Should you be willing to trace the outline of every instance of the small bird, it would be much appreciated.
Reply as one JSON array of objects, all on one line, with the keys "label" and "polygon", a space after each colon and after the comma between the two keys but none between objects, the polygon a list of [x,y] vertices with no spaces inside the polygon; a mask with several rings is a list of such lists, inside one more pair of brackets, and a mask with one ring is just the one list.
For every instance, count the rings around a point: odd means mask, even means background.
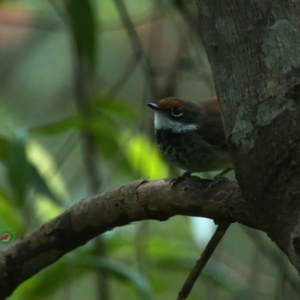
[{"label": "small bird", "polygon": [[229,154],[227,145],[220,111],[220,107],[216,97],[210,98],[206,100],[197,102],[193,102],[172,97],[161,99],[158,103],[149,103],[148,106],[154,110],[154,122],[155,130],[158,146],[163,156],[172,164],[186,171],[184,174],[171,182],[172,187],[195,172],[204,172],[225,170],[216,176],[210,186],[225,179],[223,176],[232,169],[232,163]]}]

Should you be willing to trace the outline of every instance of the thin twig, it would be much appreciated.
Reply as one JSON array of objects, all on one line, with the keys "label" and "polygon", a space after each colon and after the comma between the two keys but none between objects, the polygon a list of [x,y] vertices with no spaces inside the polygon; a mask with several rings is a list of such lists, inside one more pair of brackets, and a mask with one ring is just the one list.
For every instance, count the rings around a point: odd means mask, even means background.
[{"label": "thin twig", "polygon": [[201,273],[211,256],[223,237],[231,223],[229,222],[225,222],[219,224],[214,234],[208,243],[200,258],[197,261],[195,265],[191,271],[189,275],[181,289],[178,295],[177,300],[182,300],[187,298],[195,282]]},{"label": "thin twig", "polygon": [[126,65],[123,70],[123,73],[120,75],[119,80],[118,78],[110,89],[109,88],[108,94],[110,98],[114,98],[118,94],[121,89],[127,82],[131,77],[137,68],[140,61],[141,56],[137,56],[135,55],[131,57],[126,64]]},{"label": "thin twig", "polygon": [[157,92],[157,85],[154,78],[155,73],[152,67],[148,58],[144,52],[138,35],[134,25],[129,15],[127,8],[125,4],[122,0],[114,0],[116,6],[119,12],[120,17],[123,24],[129,36],[132,47],[135,53],[137,59],[144,58],[141,60],[144,71],[147,77],[147,82],[149,86],[149,90],[152,95],[153,99],[158,99]]}]

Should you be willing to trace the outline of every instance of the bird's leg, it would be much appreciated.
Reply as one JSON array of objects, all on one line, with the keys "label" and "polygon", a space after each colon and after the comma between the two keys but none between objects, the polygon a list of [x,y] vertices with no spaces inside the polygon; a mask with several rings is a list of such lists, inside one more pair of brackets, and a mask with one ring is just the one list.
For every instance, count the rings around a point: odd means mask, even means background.
[{"label": "bird's leg", "polygon": [[171,180],[170,183],[172,189],[179,183],[189,177],[191,177],[192,172],[184,172],[183,174],[178,177]]},{"label": "bird's leg", "polygon": [[208,187],[207,188],[208,190],[213,186],[219,183],[220,182],[224,182],[228,181],[228,178],[224,177],[224,175],[228,173],[228,172],[232,170],[232,168],[228,168],[226,169],[214,177],[214,179],[208,183]]}]

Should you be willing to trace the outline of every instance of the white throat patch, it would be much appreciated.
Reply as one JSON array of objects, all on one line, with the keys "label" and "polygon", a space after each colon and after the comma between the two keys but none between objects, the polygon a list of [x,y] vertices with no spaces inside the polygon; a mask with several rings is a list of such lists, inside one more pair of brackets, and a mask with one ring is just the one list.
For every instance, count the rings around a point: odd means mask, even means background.
[{"label": "white throat patch", "polygon": [[180,133],[191,131],[198,129],[198,125],[196,124],[183,124],[181,123],[170,119],[161,113],[155,112],[154,115],[154,125],[156,130],[163,129],[168,130],[172,130],[173,132]]}]

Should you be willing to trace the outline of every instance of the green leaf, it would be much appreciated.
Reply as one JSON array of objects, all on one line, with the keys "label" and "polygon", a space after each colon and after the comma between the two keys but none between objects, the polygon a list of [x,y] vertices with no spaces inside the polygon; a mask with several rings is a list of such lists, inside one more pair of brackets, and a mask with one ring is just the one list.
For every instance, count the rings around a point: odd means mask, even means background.
[{"label": "green leaf", "polygon": [[95,67],[96,57],[96,22],[94,14],[94,10],[92,4],[90,0],[68,0],[68,6],[69,18],[74,40],[79,54],[83,56],[87,61],[92,69]]},{"label": "green leaf", "polygon": [[[118,136],[117,132],[117,128],[110,123],[107,120],[96,117],[85,118],[80,116],[72,116],[54,123],[45,124],[31,129],[30,131],[33,133],[47,135],[53,135],[58,134],[74,129],[81,130],[85,130],[95,135],[98,144],[102,154],[107,158],[112,157],[119,149]],[[106,147],[102,147],[104,141]]]},{"label": "green leaf", "polygon": [[14,139],[11,141],[0,136],[0,160],[6,165],[7,169],[8,181],[13,192],[14,198],[18,204],[23,205],[25,200],[27,191],[30,187],[34,189],[38,192],[46,196],[52,200],[57,204],[62,205],[62,201],[49,187],[47,183],[40,173],[37,167],[29,161],[26,153],[27,133],[23,130],[19,130],[16,134]]},{"label": "green leaf", "polygon": [[0,194],[0,215],[1,229],[9,230],[14,232],[14,234],[19,234],[23,233],[24,235],[22,224],[22,220],[20,214],[15,209],[13,205],[13,199],[5,193],[1,187]]},{"label": "green leaf", "polygon": [[0,136],[0,160],[5,161],[7,157],[8,149],[10,142],[8,139],[2,136]]},{"label": "green leaf", "polygon": [[154,299],[150,284],[146,278],[139,272],[135,269],[123,264],[115,262],[109,261],[107,259],[97,258],[82,258],[84,259],[77,260],[75,264],[82,264],[83,266],[87,266],[101,269],[106,271],[118,279],[126,281],[135,287],[136,289],[141,295],[145,300],[149,300]]},{"label": "green leaf", "polygon": [[92,117],[87,118],[80,116],[75,115],[58,121],[38,126],[30,129],[31,134],[32,133],[46,135],[54,135],[66,132],[70,130],[84,130],[98,134],[98,131],[102,128],[107,126],[106,122],[96,117],[92,118]]},{"label": "green leaf", "polygon": [[31,133],[41,134],[48,135],[53,135],[58,134],[74,129],[81,129],[84,125],[84,121],[82,117],[78,116],[71,116],[59,121],[46,124],[29,129]]},{"label": "green leaf", "polygon": [[[81,276],[88,272],[87,270],[82,268],[75,268],[69,264],[70,257],[64,257],[41,272],[36,276],[34,276],[24,282],[18,287],[14,293],[15,299],[54,299],[56,294],[58,290],[64,288],[66,278],[71,274],[73,278],[79,281]],[[74,260],[74,254],[73,257]]]},{"label": "green leaf", "polygon": [[19,204],[23,205],[25,200],[27,190],[29,186],[30,170],[30,166],[26,154],[26,142],[27,136],[25,130],[19,130],[16,134],[14,139],[10,143],[7,150],[7,155],[6,163],[8,174],[8,180],[11,188],[14,193],[16,199]]}]

